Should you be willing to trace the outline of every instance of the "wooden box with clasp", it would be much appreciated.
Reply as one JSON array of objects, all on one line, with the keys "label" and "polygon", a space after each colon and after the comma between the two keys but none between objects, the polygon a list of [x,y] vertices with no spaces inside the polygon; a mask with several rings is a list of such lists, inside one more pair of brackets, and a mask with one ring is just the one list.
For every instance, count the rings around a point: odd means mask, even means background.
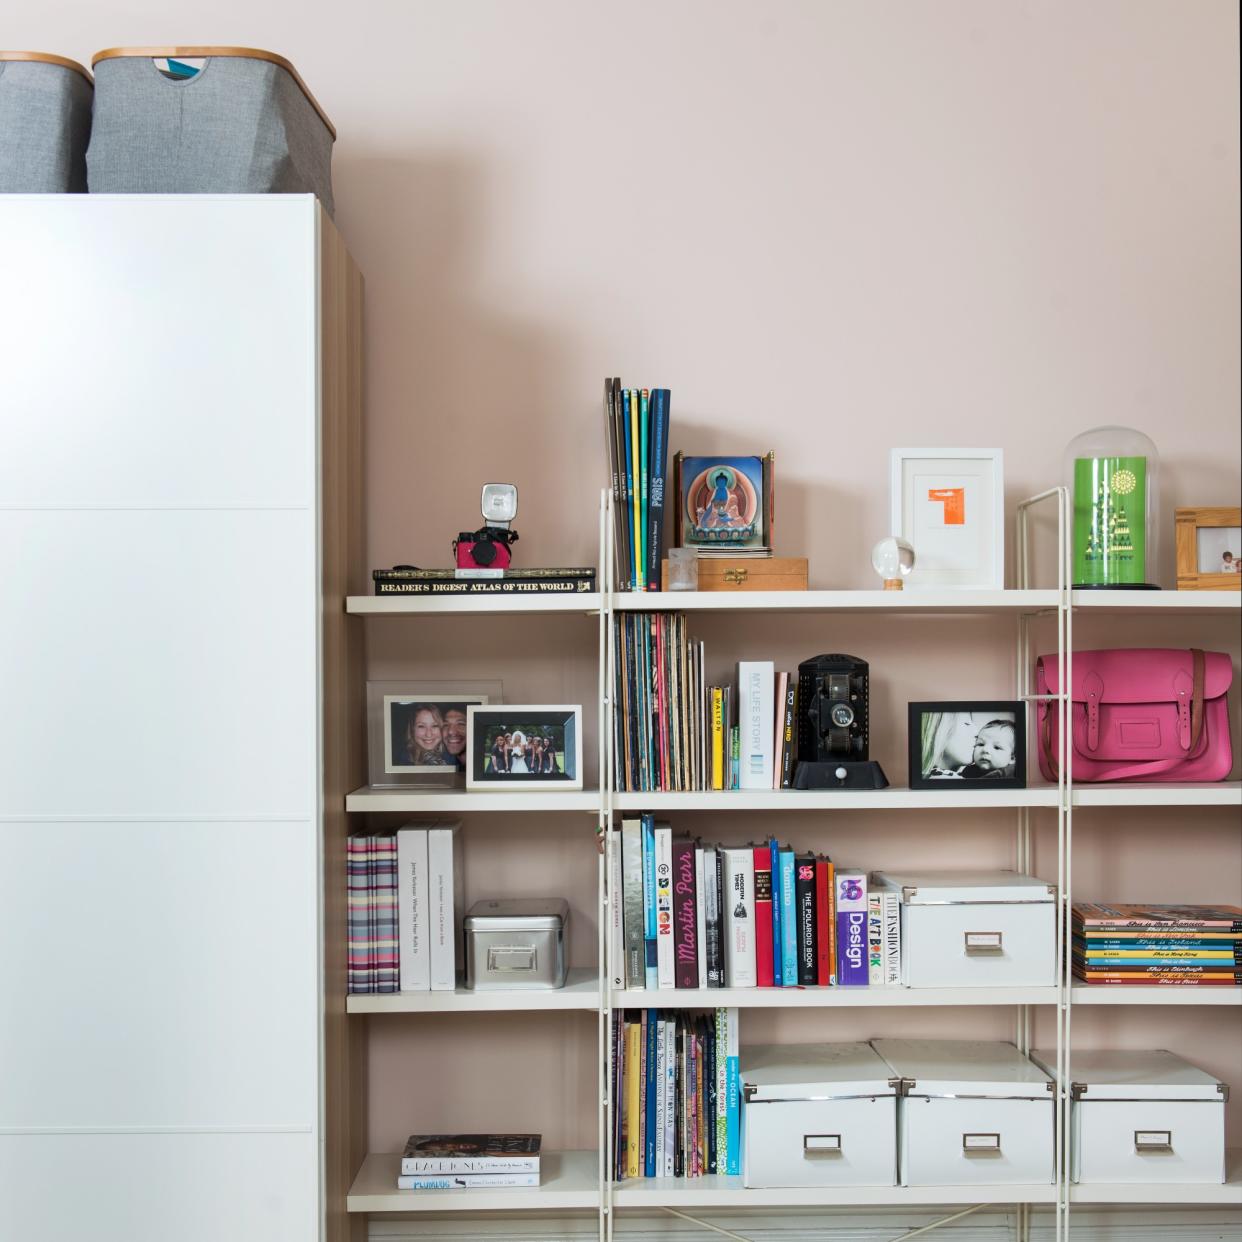
[{"label": "wooden box with clasp", "polygon": [[[803,591],[808,590],[808,562],[806,558],[765,557],[745,558],[713,558],[699,557],[698,562],[698,590],[703,591]],[[669,580],[669,562],[665,559],[662,566],[664,583]]]}]

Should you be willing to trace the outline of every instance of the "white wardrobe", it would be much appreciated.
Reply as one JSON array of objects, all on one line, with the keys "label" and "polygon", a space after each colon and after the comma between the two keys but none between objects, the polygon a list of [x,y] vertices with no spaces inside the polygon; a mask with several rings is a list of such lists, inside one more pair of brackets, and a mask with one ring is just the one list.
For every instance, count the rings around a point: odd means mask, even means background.
[{"label": "white wardrobe", "polygon": [[337,233],[311,196],[0,196],[0,1057],[0,1238],[61,1242],[295,1242],[347,1236],[343,1194],[365,1144],[348,1086],[362,1066],[344,1023],[343,790],[364,782],[361,639],[343,616],[343,595],[360,588],[360,279]]}]

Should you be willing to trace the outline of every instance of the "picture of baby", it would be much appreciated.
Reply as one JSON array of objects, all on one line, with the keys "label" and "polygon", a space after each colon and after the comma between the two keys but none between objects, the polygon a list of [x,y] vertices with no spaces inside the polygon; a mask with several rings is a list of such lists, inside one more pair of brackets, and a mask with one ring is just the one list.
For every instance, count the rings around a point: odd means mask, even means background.
[{"label": "picture of baby", "polygon": [[1196,529],[1197,559],[1197,572],[1201,574],[1242,574],[1242,529],[1235,527],[1209,527],[1201,526]]},{"label": "picture of baby", "polygon": [[940,711],[923,711],[919,718],[920,760],[917,774],[923,781],[1013,781],[1018,775],[1021,739],[1015,711],[994,710],[986,704],[976,710]]}]

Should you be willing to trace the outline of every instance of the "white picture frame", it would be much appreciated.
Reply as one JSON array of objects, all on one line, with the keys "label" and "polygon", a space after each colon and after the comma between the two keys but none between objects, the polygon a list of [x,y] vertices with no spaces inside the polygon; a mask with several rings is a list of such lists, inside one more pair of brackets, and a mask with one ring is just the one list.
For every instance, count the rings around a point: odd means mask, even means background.
[{"label": "white picture frame", "polygon": [[893,448],[890,457],[890,489],[891,533],[908,541],[915,550],[915,565],[905,582],[908,589],[1004,589],[1004,485],[1003,450],[996,448]]},{"label": "white picture frame", "polygon": [[[582,705],[471,705],[467,710],[466,789],[477,792],[535,790],[581,791],[583,787],[582,758]],[[535,739],[553,744],[552,765],[546,772],[541,766],[535,770],[535,754],[547,754],[546,749],[534,750]],[[493,762],[499,734],[509,739],[505,763],[515,765],[512,769],[498,770]]]}]

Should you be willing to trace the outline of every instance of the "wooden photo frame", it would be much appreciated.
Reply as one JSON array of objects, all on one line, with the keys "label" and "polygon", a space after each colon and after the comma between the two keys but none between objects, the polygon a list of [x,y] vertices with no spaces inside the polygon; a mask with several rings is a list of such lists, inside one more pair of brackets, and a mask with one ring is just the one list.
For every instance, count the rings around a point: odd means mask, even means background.
[{"label": "wooden photo frame", "polygon": [[[1207,507],[1178,508],[1175,512],[1177,590],[1241,590],[1242,583],[1242,506],[1211,506]],[[1229,572],[1224,569],[1227,563],[1236,567]]]}]

